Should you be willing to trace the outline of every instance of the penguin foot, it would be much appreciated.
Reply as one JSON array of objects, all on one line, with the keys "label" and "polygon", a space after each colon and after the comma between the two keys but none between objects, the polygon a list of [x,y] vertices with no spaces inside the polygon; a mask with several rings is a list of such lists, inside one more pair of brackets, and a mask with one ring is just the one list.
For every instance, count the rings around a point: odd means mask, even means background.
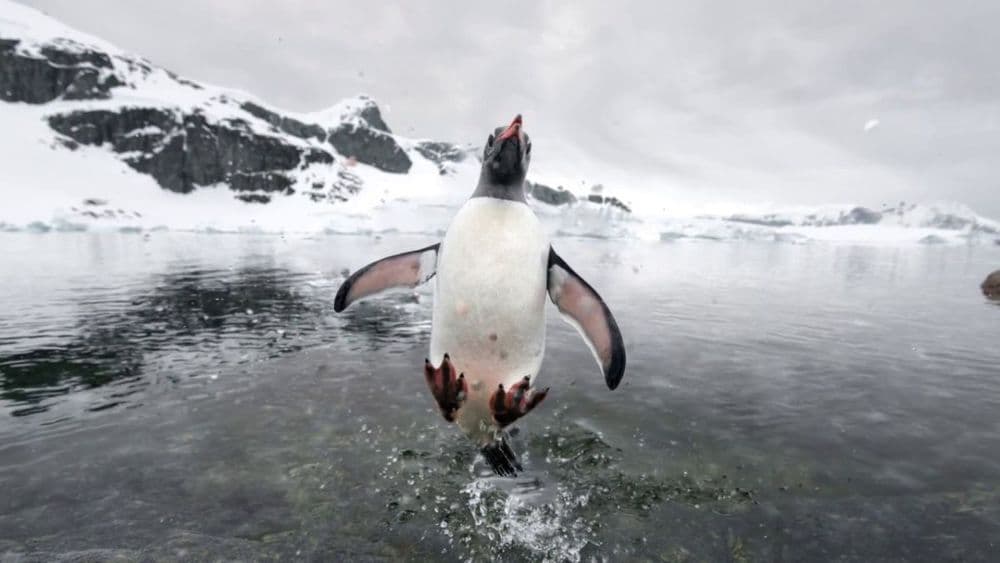
[{"label": "penguin foot", "polygon": [[507,391],[501,383],[491,397],[489,404],[495,421],[500,428],[504,428],[518,419],[527,414],[543,401],[547,395],[549,387],[539,392],[530,386],[530,377],[526,376]]},{"label": "penguin foot", "polygon": [[517,459],[516,455],[507,442],[502,433],[495,441],[485,446],[481,449],[481,453],[487,463],[496,475],[504,477],[515,477],[518,473],[523,471],[523,468]]},{"label": "penguin foot", "polygon": [[463,374],[457,374],[448,354],[445,354],[443,362],[439,368],[434,368],[429,359],[425,360],[425,378],[444,418],[449,422],[454,422],[456,412],[468,395],[468,386]]}]

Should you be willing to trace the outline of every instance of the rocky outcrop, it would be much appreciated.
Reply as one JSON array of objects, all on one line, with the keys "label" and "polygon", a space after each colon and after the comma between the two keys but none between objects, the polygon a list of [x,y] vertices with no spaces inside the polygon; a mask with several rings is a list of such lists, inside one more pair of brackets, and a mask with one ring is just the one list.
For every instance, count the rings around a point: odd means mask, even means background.
[{"label": "rocky outcrop", "polygon": [[347,122],[329,131],[328,141],[341,155],[375,167],[383,171],[393,173],[407,173],[412,166],[412,162],[405,152],[396,141],[392,135],[363,124]]},{"label": "rocky outcrop", "polygon": [[610,196],[603,196],[599,194],[593,193],[588,195],[588,201],[595,203],[612,206],[621,210],[627,213],[631,213],[630,207],[616,197]]},{"label": "rocky outcrop", "polygon": [[101,110],[79,111],[49,117],[49,125],[58,132],[81,144],[96,146],[108,145],[112,150],[123,155],[123,160],[133,168],[154,177],[163,188],[180,193],[188,193],[197,187],[226,182],[236,191],[284,192],[289,194],[293,181],[284,173],[299,167],[303,161],[328,163],[333,162],[333,156],[317,148],[303,148],[286,142],[280,138],[258,134],[244,121],[232,119],[213,124],[199,111],[187,114],[160,108],[122,108],[117,111]]},{"label": "rocky outcrop", "polygon": [[18,51],[20,40],[0,38],[0,100],[36,104],[46,103],[57,99],[76,100],[109,98],[112,88],[124,85],[124,81],[116,74],[109,55],[88,49],[68,41],[64,42],[66,49],[50,45],[43,47],[38,55]]},{"label": "rocky outcrop", "polygon": [[382,117],[379,107],[374,101],[366,97],[362,97],[363,105],[357,112],[357,117],[361,119],[369,127],[385,133],[391,134],[392,132]]},{"label": "rocky outcrop", "polygon": [[441,175],[445,175],[454,171],[452,164],[464,161],[468,155],[468,151],[450,143],[426,141],[423,141],[416,144],[414,148],[420,155],[436,164]]},{"label": "rocky outcrop", "polygon": [[854,207],[844,218],[844,224],[878,224],[882,219],[882,214],[876,211],[863,207]]},{"label": "rocky outcrop", "polygon": [[757,216],[739,214],[726,217],[726,221],[776,228],[792,226],[835,226],[865,224],[878,224],[883,218],[882,213],[863,207],[855,207],[849,211],[840,213],[835,217],[823,217],[816,215],[807,215],[798,222],[791,220],[787,217],[780,214],[765,214]]},{"label": "rocky outcrop", "polygon": [[570,192],[566,190],[561,186],[555,189],[545,185],[528,181],[525,184],[525,191],[529,196],[538,201],[555,206],[572,204],[576,202],[577,198]]},{"label": "rocky outcrop", "polygon": [[763,226],[776,228],[790,226],[794,224],[793,222],[774,214],[766,214],[758,217],[738,214],[729,216],[725,220],[733,222]]},{"label": "rocky outcrop", "polygon": [[327,136],[325,131],[321,126],[314,124],[307,124],[289,117],[280,115],[276,112],[267,109],[252,102],[244,102],[240,107],[245,111],[258,118],[268,122],[275,128],[288,134],[300,138],[315,138],[320,141],[325,141]]},{"label": "rocky outcrop", "polygon": [[987,297],[991,299],[1000,299],[1000,270],[997,270],[988,275],[981,285],[982,292]]}]

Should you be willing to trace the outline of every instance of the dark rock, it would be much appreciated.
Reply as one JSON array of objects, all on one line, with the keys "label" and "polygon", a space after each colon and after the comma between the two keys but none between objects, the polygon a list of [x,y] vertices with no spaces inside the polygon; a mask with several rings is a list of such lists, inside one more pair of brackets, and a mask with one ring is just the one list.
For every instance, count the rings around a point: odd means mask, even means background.
[{"label": "dark rock", "polygon": [[344,123],[329,132],[328,141],[342,156],[355,158],[359,162],[373,166],[386,172],[395,173],[407,173],[413,164],[405,152],[396,142],[392,136],[368,127],[359,126],[349,123]]},{"label": "dark rock", "polygon": [[575,203],[577,199],[572,193],[562,188],[561,186],[556,189],[541,184],[530,182],[525,182],[525,190],[528,195],[534,199],[550,205],[563,205]]},{"label": "dark rock", "polygon": [[876,224],[880,222],[882,218],[882,213],[863,207],[856,207],[847,214],[846,219],[849,224]]},{"label": "dark rock", "polygon": [[464,161],[468,153],[459,147],[450,143],[425,141],[419,143],[415,146],[415,150],[424,157],[433,162],[440,164],[446,162],[460,162]]},{"label": "dark rock", "polygon": [[[298,167],[303,155],[303,149],[286,143],[279,138],[255,134],[245,121],[229,120],[216,124],[211,123],[199,112],[183,115],[157,108],[124,108],[118,111],[94,110],[52,115],[49,119],[50,126],[58,132],[82,144],[93,145],[109,144],[115,152],[128,154],[124,161],[138,171],[152,175],[162,187],[180,193],[188,193],[196,187],[230,181],[235,174],[257,174],[287,171]],[[235,184],[242,187],[250,185],[264,186],[269,191],[286,191],[290,184],[286,175],[266,174],[259,179],[236,179]],[[314,158],[324,158],[313,153]]]},{"label": "dark rock", "polygon": [[610,196],[605,198],[605,203],[628,213],[632,213],[630,207],[616,197]]},{"label": "dark rock", "polygon": [[793,225],[794,223],[785,219],[778,218],[778,216],[771,214],[755,217],[743,215],[733,215],[726,218],[727,221],[771,227],[783,227]]},{"label": "dark rock", "polygon": [[322,142],[326,139],[326,133],[321,126],[314,124],[307,124],[289,117],[283,116],[251,102],[244,102],[240,107],[252,115],[269,123],[278,129],[293,136],[304,139],[309,138],[315,138]]},{"label": "dark rock", "polygon": [[987,297],[991,299],[1000,299],[1000,270],[997,270],[988,275],[987,277],[981,285],[982,292]]},{"label": "dark rock", "polygon": [[[169,77],[179,83],[197,90],[202,90],[205,88],[197,83],[190,80],[184,78],[170,71],[166,71]],[[151,72],[151,68],[147,65],[139,65],[147,74]]]},{"label": "dark rock", "polygon": [[453,171],[453,169],[449,164],[464,161],[468,154],[468,152],[457,146],[450,143],[425,141],[419,143],[415,146],[415,150],[423,157],[433,162],[438,166],[440,174],[444,175]]},{"label": "dark rock", "polygon": [[278,173],[264,172],[266,173],[235,173],[230,176],[229,183],[231,189],[241,192],[253,191],[276,192],[295,193],[291,188],[294,181],[285,175]]},{"label": "dark rock", "polygon": [[41,50],[42,56],[33,56],[17,52],[18,40],[0,39],[0,100],[11,102],[24,102],[34,104],[46,103],[61,97],[75,100],[108,98],[112,89],[125,84],[120,77],[109,71],[113,68],[110,58],[105,54],[69,44],[65,47],[46,45]]},{"label": "dark rock", "polygon": [[345,192],[351,194],[355,194],[359,192],[363,184],[363,183],[360,177],[345,170],[340,170],[338,173],[338,177],[335,183],[335,186],[339,192]]},{"label": "dark rock", "polygon": [[951,214],[938,214],[932,221],[932,226],[943,229],[954,230],[961,230],[973,224],[973,221],[967,218],[958,216]]},{"label": "dark rock", "polygon": [[264,195],[252,193],[248,193],[244,194],[238,194],[235,198],[248,203],[256,203],[265,204],[271,202],[271,197],[267,195]]},{"label": "dark rock", "polygon": [[65,66],[74,66],[84,64],[89,64],[96,68],[112,69],[113,65],[111,59],[107,54],[87,49],[80,46],[75,51],[71,52],[49,45],[45,45],[40,50],[41,54],[47,59],[55,64]]},{"label": "dark rock", "polygon": [[63,138],[59,137],[56,140],[59,144],[68,149],[75,152],[79,147],[79,143],[70,139]]},{"label": "dark rock", "polygon": [[371,128],[387,133],[393,133],[383,119],[381,115],[380,110],[375,102],[367,98],[362,98],[365,102],[365,106],[359,111],[358,115]]},{"label": "dark rock", "polygon": [[316,148],[311,148],[304,153],[304,162],[307,164],[321,163],[322,164],[332,164],[335,159],[329,152]]},{"label": "dark rock", "polygon": [[604,202],[604,197],[598,194],[590,194],[587,198],[589,202],[601,204],[605,203]]}]

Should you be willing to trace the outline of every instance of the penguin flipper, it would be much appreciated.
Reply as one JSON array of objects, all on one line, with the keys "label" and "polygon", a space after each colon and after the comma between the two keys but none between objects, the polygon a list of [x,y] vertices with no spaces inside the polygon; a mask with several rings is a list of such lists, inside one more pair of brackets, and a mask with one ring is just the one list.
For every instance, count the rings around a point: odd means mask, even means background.
[{"label": "penguin flipper", "polygon": [[575,327],[584,338],[603,372],[607,386],[611,389],[615,389],[623,378],[626,361],[625,349],[620,330],[614,317],[600,295],[584,280],[550,247],[548,263],[548,292],[551,299],[568,323]]},{"label": "penguin flipper", "polygon": [[354,273],[342,284],[337,293],[334,304],[334,312],[341,312],[352,303],[365,297],[391,289],[406,287],[413,288],[431,279],[435,275],[438,252],[440,243],[416,250],[390,256],[367,265]]}]

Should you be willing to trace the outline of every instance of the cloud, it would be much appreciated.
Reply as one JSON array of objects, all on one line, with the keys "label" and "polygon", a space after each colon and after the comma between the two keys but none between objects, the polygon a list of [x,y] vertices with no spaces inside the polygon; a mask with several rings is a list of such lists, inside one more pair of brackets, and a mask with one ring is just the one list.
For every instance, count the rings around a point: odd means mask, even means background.
[{"label": "cloud", "polygon": [[[535,143],[535,165],[541,172],[570,173],[640,196],[656,193],[674,197],[803,203],[857,201],[871,205],[901,199],[959,199],[984,212],[1000,216],[1000,171],[992,164],[999,152],[1000,74],[993,71],[1000,42],[992,27],[1000,18],[1000,2],[957,0],[946,5],[930,0],[774,2],[512,2],[474,6],[467,3],[258,2],[200,1],[33,0],[29,2],[70,24],[103,37],[195,79],[248,90],[277,105],[300,111],[316,110],[359,92],[369,93],[388,106],[387,119],[400,133],[480,143],[491,128],[522,112]],[[867,127],[873,116],[893,127]]]}]

